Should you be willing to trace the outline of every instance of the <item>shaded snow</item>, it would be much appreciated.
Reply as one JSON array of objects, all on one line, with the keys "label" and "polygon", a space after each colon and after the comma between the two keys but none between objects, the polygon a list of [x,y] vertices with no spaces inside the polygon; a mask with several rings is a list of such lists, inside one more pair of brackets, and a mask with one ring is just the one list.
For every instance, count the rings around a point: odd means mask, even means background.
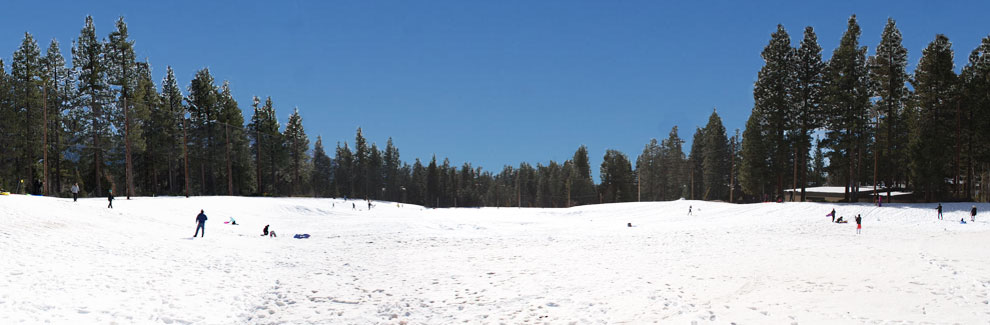
[{"label": "shaded snow", "polygon": [[[366,203],[324,199],[211,197],[118,199],[111,211],[103,199],[70,200],[16,195],[0,197],[0,318],[6,323],[149,323],[178,324],[475,323],[685,323],[754,324],[899,322],[986,323],[990,318],[990,235],[990,225],[980,215],[975,223],[959,224],[959,218],[968,218],[971,203],[945,203],[946,220],[936,220],[934,204],[889,204],[880,209],[868,204],[769,203],[742,205],[693,201],[611,204],[561,209],[431,209],[380,202],[369,212]],[[832,224],[825,214],[834,207],[840,216],[864,215],[863,235],[855,235],[855,224]],[[209,216],[205,238],[190,238],[200,208]],[[266,223],[280,236],[276,239],[259,236]],[[291,239],[294,233],[311,233],[310,239]],[[223,225],[232,216],[240,225]],[[986,212],[990,205],[977,204]]]}]

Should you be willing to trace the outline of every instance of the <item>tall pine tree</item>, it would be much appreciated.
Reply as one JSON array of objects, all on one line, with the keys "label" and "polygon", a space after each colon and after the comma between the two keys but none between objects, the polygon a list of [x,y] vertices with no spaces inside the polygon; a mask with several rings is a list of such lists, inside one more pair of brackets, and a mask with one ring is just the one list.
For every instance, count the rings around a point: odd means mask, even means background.
[{"label": "tall pine tree", "polygon": [[881,180],[885,180],[887,184],[887,198],[889,201],[891,193],[890,188],[896,184],[895,180],[904,169],[896,166],[905,166],[907,162],[906,150],[904,145],[908,142],[906,137],[907,131],[903,122],[905,105],[909,92],[906,86],[908,76],[906,71],[907,61],[907,50],[903,47],[901,34],[893,19],[889,18],[881,36],[881,41],[876,48],[876,55],[871,59],[870,75],[873,87],[873,95],[880,98],[875,104],[881,120],[879,126],[882,132],[878,132],[876,142],[879,147],[876,153],[879,166],[877,171]]},{"label": "tall pine tree", "polygon": [[945,199],[945,179],[951,178],[950,164],[952,155],[953,125],[950,119],[956,110],[957,97],[957,77],[954,71],[953,52],[949,39],[940,33],[922,53],[922,57],[914,73],[912,84],[915,90],[915,100],[918,117],[909,146],[912,157],[911,172],[915,185],[923,194],[926,201]]}]

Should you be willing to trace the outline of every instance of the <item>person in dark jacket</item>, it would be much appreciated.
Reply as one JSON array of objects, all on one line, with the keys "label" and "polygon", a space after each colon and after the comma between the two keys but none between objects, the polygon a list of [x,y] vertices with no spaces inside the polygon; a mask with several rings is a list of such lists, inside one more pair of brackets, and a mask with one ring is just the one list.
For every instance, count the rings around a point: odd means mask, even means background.
[{"label": "person in dark jacket", "polygon": [[939,203],[936,209],[937,211],[937,215],[939,220],[943,220],[942,205]]},{"label": "person in dark jacket", "polygon": [[973,205],[971,211],[971,222],[975,222],[975,217],[977,213],[977,209],[975,205]]},{"label": "person in dark jacket", "polygon": [[263,232],[262,236],[277,237],[276,233],[273,231],[269,231],[269,225],[266,225],[263,230]]},{"label": "person in dark jacket", "polygon": [[[205,236],[205,222],[207,221],[207,217],[204,212],[205,211],[201,210],[196,219],[197,224],[196,234],[195,232],[194,237],[198,236],[203,237]],[[202,230],[202,235],[200,235],[200,230]]]},{"label": "person in dark jacket", "polygon": [[859,234],[861,233],[861,226],[862,220],[861,215],[857,215],[855,218],[855,220],[857,224],[857,228],[856,233]]},{"label": "person in dark jacket", "polygon": [[113,193],[111,188],[109,191],[108,189],[108,199],[109,205],[108,203],[108,208],[113,208],[112,206],[112,202],[114,199]]}]

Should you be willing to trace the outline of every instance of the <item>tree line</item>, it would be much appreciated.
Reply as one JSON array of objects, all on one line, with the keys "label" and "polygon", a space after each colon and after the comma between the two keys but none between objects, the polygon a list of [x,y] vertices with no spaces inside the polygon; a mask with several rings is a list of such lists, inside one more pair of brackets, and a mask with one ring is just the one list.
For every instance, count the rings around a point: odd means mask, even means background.
[{"label": "tree line", "polygon": [[[830,60],[824,61],[813,28],[807,27],[799,47],[793,48],[786,30],[780,25],[761,55],[765,61],[754,86],[754,108],[743,132],[728,133],[715,110],[706,125],[695,129],[690,147],[686,149],[675,125],[664,140],[651,139],[634,162],[621,151],[608,150],[603,157],[598,185],[592,178],[587,148],[581,145],[568,161],[506,166],[496,173],[465,163],[457,167],[446,158],[403,162],[391,137],[383,148],[367,141],[359,127],[353,143],[337,143],[332,154],[326,151],[321,136],[311,145],[297,108],[282,126],[271,97],[252,97],[250,119],[246,121],[228,81],[217,82],[208,69],[199,70],[183,90],[170,66],[159,86],[152,79],[150,61],[138,61],[123,16],[106,38],[100,39],[89,16],[72,46],[70,62],[62,56],[57,40],[52,40],[43,56],[34,37],[28,32],[12,58],[9,75],[0,60],[0,136],[0,164],[0,189],[65,197],[71,184],[79,183],[84,196],[104,196],[112,189],[117,196],[192,195],[252,195],[340,197],[408,202],[433,207],[470,206],[561,207],[595,203],[686,199],[740,201],[782,196],[787,188],[802,188],[793,200],[803,200],[805,186],[844,185],[847,199],[856,198],[861,184],[877,184],[888,191],[903,188],[916,189],[923,200],[988,199],[980,181],[990,175],[990,149],[984,132],[990,111],[990,37],[984,39],[960,74],[954,72],[951,43],[941,34],[926,49],[913,75],[906,72],[907,56],[894,20],[889,20],[873,57],[858,42],[860,30],[854,15]],[[811,141],[817,133],[825,138]]]},{"label": "tree line", "polygon": [[[859,44],[860,28],[854,14],[848,21],[847,28],[829,60],[824,62],[813,27],[806,27],[798,48],[792,47],[786,29],[779,25],[761,54],[765,62],[754,86],[754,106],[743,136],[740,182],[745,192],[754,195],[783,195],[786,188],[801,188],[789,193],[792,200],[805,200],[805,186],[824,184],[843,187],[846,201],[855,200],[863,196],[858,191],[861,186],[877,186],[877,196],[884,195],[889,199],[891,191],[905,189],[914,191],[916,201],[988,200],[990,169],[990,131],[990,36],[986,37],[971,53],[960,74],[955,72],[952,44],[945,35],[938,34],[923,51],[913,73],[906,72],[908,60],[896,22],[889,18],[872,55],[868,55],[868,48]],[[812,142],[812,133],[825,136]]]}]

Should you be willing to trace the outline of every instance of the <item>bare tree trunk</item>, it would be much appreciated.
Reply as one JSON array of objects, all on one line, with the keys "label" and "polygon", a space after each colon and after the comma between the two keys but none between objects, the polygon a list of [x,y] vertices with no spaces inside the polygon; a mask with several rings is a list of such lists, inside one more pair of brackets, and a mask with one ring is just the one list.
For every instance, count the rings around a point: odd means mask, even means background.
[{"label": "bare tree trunk", "polygon": [[201,167],[201,186],[200,195],[211,195],[208,193],[206,193],[206,185],[205,187],[206,181],[206,171],[205,164],[201,159],[200,163]]},{"label": "bare tree trunk", "polygon": [[128,201],[134,194],[133,171],[131,149],[131,139],[129,135],[129,125],[130,127],[129,111],[126,96],[123,100],[124,106],[125,123],[124,121],[125,129],[126,170],[127,196]]},{"label": "bare tree trunk", "polygon": [[261,153],[263,149],[261,140],[261,136],[260,129],[256,129],[256,161],[257,179],[256,181],[258,194],[264,193],[263,187],[262,174],[262,167],[261,165],[262,161],[261,157]]},{"label": "bare tree trunk", "polygon": [[96,95],[91,93],[91,108],[93,116],[93,123],[94,127],[93,131],[94,143],[94,170],[95,168],[94,178],[96,182],[96,195],[102,195],[102,182],[100,178],[102,174],[100,157],[101,149],[99,133],[101,113],[103,111],[96,106]]},{"label": "bare tree trunk", "polygon": [[960,101],[957,99],[956,112],[957,123],[955,140],[956,153],[955,157],[954,180],[954,195],[957,199],[959,197],[960,185],[959,187],[960,175],[961,145],[961,136],[960,132],[961,128],[961,112]]},{"label": "bare tree trunk", "polygon": [[794,148],[794,179],[791,180],[791,202],[794,202],[794,192],[797,192],[797,167],[799,159],[797,154],[799,145],[795,145]]},{"label": "bare tree trunk", "polygon": [[183,143],[182,143],[184,158],[184,175],[185,183],[184,181],[185,192],[185,196],[188,198],[190,195],[190,180],[188,168],[188,160],[187,137],[187,123],[185,118],[183,115]]},{"label": "bare tree trunk", "polygon": [[228,195],[232,196],[234,195],[232,177],[231,151],[230,145],[229,132],[229,127],[225,122],[224,126],[225,130],[226,146],[226,154],[228,186]]},{"label": "bare tree trunk", "polygon": [[43,174],[42,195],[48,195],[48,173],[49,175],[48,166],[48,161],[47,157],[48,151],[48,138],[47,140],[48,130],[49,126],[47,116],[48,109],[47,104],[47,83],[43,87],[43,141],[42,145],[43,157]]}]

